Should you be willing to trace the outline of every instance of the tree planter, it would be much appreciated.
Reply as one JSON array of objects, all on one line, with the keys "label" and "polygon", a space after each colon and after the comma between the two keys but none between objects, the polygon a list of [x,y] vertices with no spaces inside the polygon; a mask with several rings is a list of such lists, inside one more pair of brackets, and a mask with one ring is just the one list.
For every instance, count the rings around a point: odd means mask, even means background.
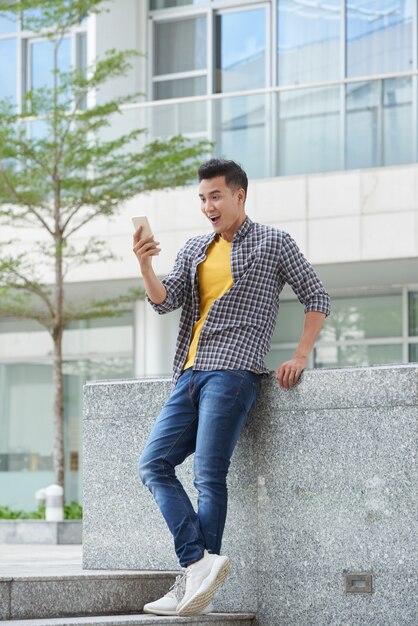
[{"label": "tree planter", "polygon": [[82,544],[82,520],[70,520],[58,522],[53,522],[42,520],[29,520],[14,519],[10,520],[0,520],[0,543],[7,544]]}]

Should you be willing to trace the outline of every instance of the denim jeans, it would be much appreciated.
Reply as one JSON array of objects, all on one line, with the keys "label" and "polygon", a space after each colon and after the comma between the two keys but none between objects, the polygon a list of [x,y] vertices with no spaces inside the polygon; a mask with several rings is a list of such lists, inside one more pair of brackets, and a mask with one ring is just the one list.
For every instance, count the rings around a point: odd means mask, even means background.
[{"label": "denim jeans", "polygon": [[[219,555],[227,510],[227,490],[226,479],[232,454],[247,416],[257,397],[260,387],[260,375],[244,370],[229,370],[197,371],[188,368],[180,377],[152,429],[139,462],[139,474],[142,481],[152,493],[173,536],[176,553],[182,567],[200,559],[205,549]],[[183,461],[194,452],[194,485],[198,492],[198,509],[196,513],[182,485],[175,475],[175,467]]]}]

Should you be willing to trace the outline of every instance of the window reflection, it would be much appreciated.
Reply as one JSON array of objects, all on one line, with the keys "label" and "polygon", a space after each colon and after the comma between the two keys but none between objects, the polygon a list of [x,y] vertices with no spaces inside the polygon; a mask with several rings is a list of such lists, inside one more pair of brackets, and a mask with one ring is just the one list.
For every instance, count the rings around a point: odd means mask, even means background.
[{"label": "window reflection", "polygon": [[411,292],[409,295],[409,336],[418,336],[418,292]]},{"label": "window reflection", "polygon": [[206,16],[200,16],[169,22],[155,22],[154,27],[154,99],[160,99],[200,95],[206,92],[207,61],[206,52]]},{"label": "window reflection", "polygon": [[319,346],[315,348],[314,355],[315,368],[349,367],[386,364],[396,364],[402,362],[402,345],[352,345],[350,346]]},{"label": "window reflection", "polygon": [[332,302],[332,313],[325,321],[320,337],[320,341],[343,341],[364,339],[369,338],[398,337],[402,336],[402,299],[400,294],[391,295],[350,298],[334,298]]},{"label": "window reflection", "polygon": [[352,83],[346,85],[346,168],[362,168],[375,166],[380,162],[379,143],[379,97],[380,81]]},{"label": "window reflection", "polygon": [[387,165],[408,163],[413,161],[413,143],[412,138],[413,134],[412,119],[412,79],[409,77],[401,78],[387,79],[383,81],[383,105],[384,109],[383,120],[383,157],[381,165]]},{"label": "window reflection", "polygon": [[412,3],[405,0],[370,0],[366,2],[362,1],[348,2],[346,10],[347,26],[347,76],[357,76],[402,71],[406,71],[412,68]]},{"label": "window reflection", "polygon": [[265,148],[266,132],[266,104],[268,96],[262,94],[218,99],[214,104],[215,117],[217,124],[215,130],[217,155],[226,155],[230,158],[244,164],[247,172],[251,172],[251,177],[257,178],[262,177],[266,167],[266,153]]},{"label": "window reflection", "polygon": [[[33,41],[30,46],[31,64],[30,62],[31,76],[30,89],[36,89],[46,87],[53,88],[54,50],[54,43],[49,41]],[[66,37],[58,47],[57,60],[57,66],[59,71],[66,72],[70,70],[70,40]]]},{"label": "window reflection", "polygon": [[289,175],[319,171],[323,172],[335,170],[340,168],[340,92],[338,86],[315,89],[294,90],[277,93],[278,127],[280,139],[277,143],[278,175]]},{"label": "window reflection", "polygon": [[217,38],[216,63],[216,92],[228,92],[254,89],[264,87],[266,83],[266,45],[265,24],[266,20],[265,9],[253,9],[244,11],[222,14],[217,16],[216,25]]},{"label": "window reflection", "polygon": [[0,100],[6,99],[10,99],[14,105],[16,102],[16,39],[5,39],[0,41]]},{"label": "window reflection", "polygon": [[156,22],[154,32],[154,74],[159,75],[203,69],[206,69],[206,16],[200,16],[199,17],[173,21],[174,22]]},{"label": "window reflection", "polygon": [[339,75],[340,53],[340,32],[341,4],[340,0],[329,0],[325,3],[309,3],[304,0],[278,0],[278,78],[279,84],[301,84],[317,81],[337,79]]},{"label": "window reflection", "polygon": [[15,33],[17,29],[17,21],[15,17],[14,17],[12,13],[7,13],[7,17],[4,15],[0,15],[0,35],[12,33]]}]

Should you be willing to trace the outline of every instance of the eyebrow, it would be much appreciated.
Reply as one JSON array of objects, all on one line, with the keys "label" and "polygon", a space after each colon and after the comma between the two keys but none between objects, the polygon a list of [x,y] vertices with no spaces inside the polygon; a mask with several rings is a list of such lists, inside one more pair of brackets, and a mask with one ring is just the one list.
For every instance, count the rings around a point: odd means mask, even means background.
[{"label": "eyebrow", "polygon": [[[209,195],[209,196],[217,193],[221,193],[221,190],[215,189],[217,190],[210,191],[208,195]],[[199,192],[199,197],[202,198],[204,197],[204,195],[200,193]]]}]

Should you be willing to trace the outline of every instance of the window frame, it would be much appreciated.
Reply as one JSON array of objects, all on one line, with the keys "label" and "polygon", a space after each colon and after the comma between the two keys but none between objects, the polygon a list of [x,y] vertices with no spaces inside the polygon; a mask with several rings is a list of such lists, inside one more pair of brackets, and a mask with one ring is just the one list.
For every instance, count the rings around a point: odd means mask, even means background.
[{"label": "window frame", "polygon": [[[164,9],[150,10],[148,31],[149,53],[147,90],[151,101],[155,100],[155,83],[167,80],[186,78],[206,75],[206,95],[217,93],[215,90],[216,86],[215,74],[216,70],[216,19],[218,15],[234,13],[261,8],[265,9],[266,64],[265,73],[265,89],[273,86],[273,69],[272,55],[273,45],[275,8],[276,0],[272,2],[268,0],[242,0],[238,2],[231,1],[227,4],[218,0],[207,4],[189,5]],[[206,29],[207,39],[206,44],[207,66],[205,71],[197,70],[186,72],[181,72],[165,75],[154,76],[154,46],[155,40],[154,27],[155,23],[170,22],[202,16],[206,16]]]}]

